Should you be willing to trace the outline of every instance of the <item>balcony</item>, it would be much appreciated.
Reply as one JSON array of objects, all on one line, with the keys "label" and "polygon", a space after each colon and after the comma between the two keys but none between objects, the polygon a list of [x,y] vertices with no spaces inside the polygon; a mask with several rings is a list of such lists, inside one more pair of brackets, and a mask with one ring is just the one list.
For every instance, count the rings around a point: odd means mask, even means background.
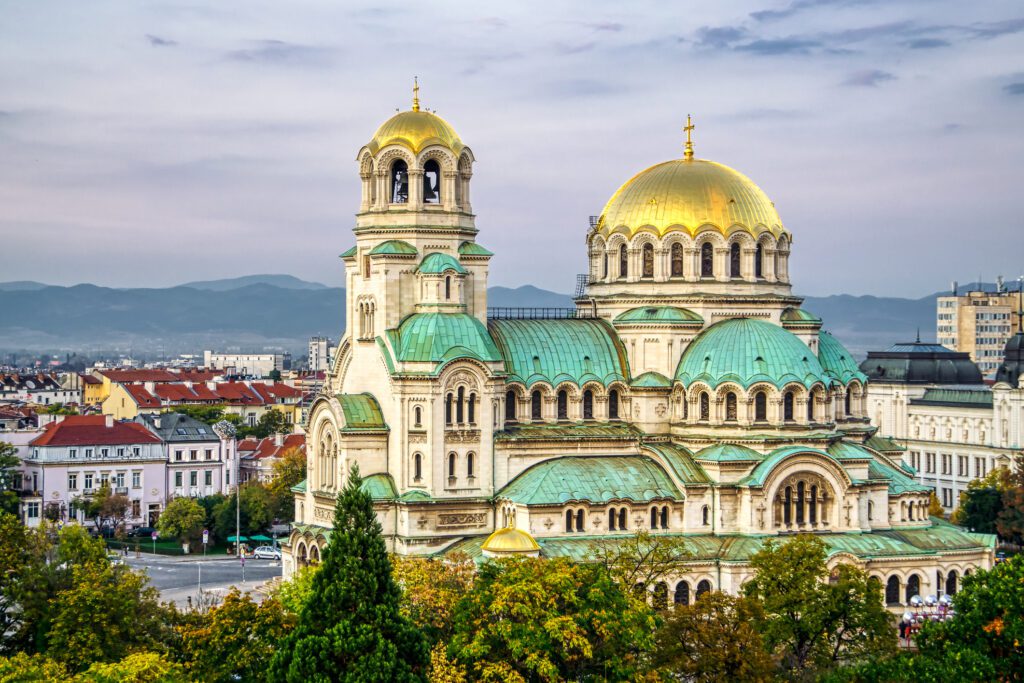
[{"label": "balcony", "polygon": [[114,493],[120,495],[128,495],[128,487],[124,486],[119,486],[114,488]]}]

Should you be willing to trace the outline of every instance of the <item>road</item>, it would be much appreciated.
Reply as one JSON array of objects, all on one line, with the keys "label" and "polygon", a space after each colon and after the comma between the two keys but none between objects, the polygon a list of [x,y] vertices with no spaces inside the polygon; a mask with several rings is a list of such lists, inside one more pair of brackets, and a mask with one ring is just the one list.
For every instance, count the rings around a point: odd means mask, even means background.
[{"label": "road", "polygon": [[[175,602],[179,607],[188,607],[190,597],[195,604],[199,597],[200,578],[203,591],[220,597],[226,594],[232,586],[237,586],[244,592],[249,593],[268,580],[281,575],[281,563],[277,561],[246,559],[244,569],[244,584],[242,563],[235,559],[210,559],[170,557],[148,554],[136,558],[133,554],[124,559],[131,568],[145,572],[149,577],[152,585],[159,590],[162,600]],[[254,593],[253,597],[258,600],[262,597],[260,593]]]}]

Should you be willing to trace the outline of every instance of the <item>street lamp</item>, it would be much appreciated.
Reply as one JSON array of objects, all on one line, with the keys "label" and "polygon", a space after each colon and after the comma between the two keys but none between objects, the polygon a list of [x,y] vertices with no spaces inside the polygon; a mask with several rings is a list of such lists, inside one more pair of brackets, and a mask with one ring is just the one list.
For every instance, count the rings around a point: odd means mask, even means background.
[{"label": "street lamp", "polygon": [[231,442],[232,446],[231,451],[233,455],[235,475],[234,482],[236,502],[236,531],[235,538],[237,556],[241,558],[240,525],[240,497],[239,474],[239,460],[237,456],[237,450],[234,446],[234,439],[237,433],[235,426],[230,422],[223,420],[213,425],[214,432],[225,442]]}]

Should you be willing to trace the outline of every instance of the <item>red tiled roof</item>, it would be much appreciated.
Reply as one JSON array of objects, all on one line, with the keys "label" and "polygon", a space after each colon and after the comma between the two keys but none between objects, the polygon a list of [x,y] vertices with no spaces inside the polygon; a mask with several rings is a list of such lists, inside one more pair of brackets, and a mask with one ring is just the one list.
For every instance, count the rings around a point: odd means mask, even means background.
[{"label": "red tiled roof", "polygon": [[223,371],[215,370],[180,368],[167,369],[162,367],[152,369],[105,369],[96,371],[107,377],[113,382],[125,383],[142,382],[204,382],[223,376]]},{"label": "red tiled roof", "polygon": [[125,388],[141,407],[157,407],[182,403],[200,403],[259,406],[279,403],[282,399],[298,397],[301,392],[283,383],[277,383],[270,385],[257,384],[249,385],[243,382],[223,382],[215,384],[212,389],[204,383],[198,383],[191,386],[183,383],[171,383],[161,382],[153,384],[152,391],[146,389],[144,384],[123,384]]},{"label": "red tiled roof", "polygon": [[290,434],[285,436],[280,447],[276,443],[276,437],[272,436],[257,441],[251,437],[239,442],[237,449],[240,456],[255,459],[259,459],[279,457],[288,450],[299,448],[303,453],[305,450],[306,438],[305,434]]},{"label": "red tiled roof", "polygon": [[144,385],[130,384],[124,386],[125,389],[137,404],[141,408],[159,408],[161,405],[161,401],[146,389]]},{"label": "red tiled roof", "polygon": [[99,415],[91,416],[68,416],[59,422],[49,423],[42,434],[30,442],[30,446],[120,445],[135,444],[160,443],[160,439],[140,424],[128,422],[114,422],[107,427],[107,416]]},{"label": "red tiled roof", "polygon": [[102,384],[102,380],[90,374],[81,374],[80,377],[83,384],[95,385]]}]

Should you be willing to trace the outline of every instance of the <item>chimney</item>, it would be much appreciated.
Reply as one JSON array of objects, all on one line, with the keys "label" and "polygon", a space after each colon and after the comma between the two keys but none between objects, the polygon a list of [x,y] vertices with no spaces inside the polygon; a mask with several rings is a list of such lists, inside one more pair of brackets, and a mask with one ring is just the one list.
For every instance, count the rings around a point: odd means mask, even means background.
[{"label": "chimney", "polygon": [[144,387],[146,391],[152,394],[155,390],[155,383],[152,381],[146,381],[148,382],[144,382]]},{"label": "chimney", "polygon": [[114,423],[113,416],[108,414],[104,416],[105,418],[105,427],[108,428],[112,428]]},{"label": "chimney", "polygon": [[152,422],[155,428],[159,429],[161,426],[161,418],[159,414],[153,416]]},{"label": "chimney", "polygon": [[284,444],[284,434],[278,433],[274,435],[274,443],[276,447],[282,447]]},{"label": "chimney", "polygon": [[955,296],[957,295],[958,287],[958,282],[953,280],[952,285],[952,295]]}]

